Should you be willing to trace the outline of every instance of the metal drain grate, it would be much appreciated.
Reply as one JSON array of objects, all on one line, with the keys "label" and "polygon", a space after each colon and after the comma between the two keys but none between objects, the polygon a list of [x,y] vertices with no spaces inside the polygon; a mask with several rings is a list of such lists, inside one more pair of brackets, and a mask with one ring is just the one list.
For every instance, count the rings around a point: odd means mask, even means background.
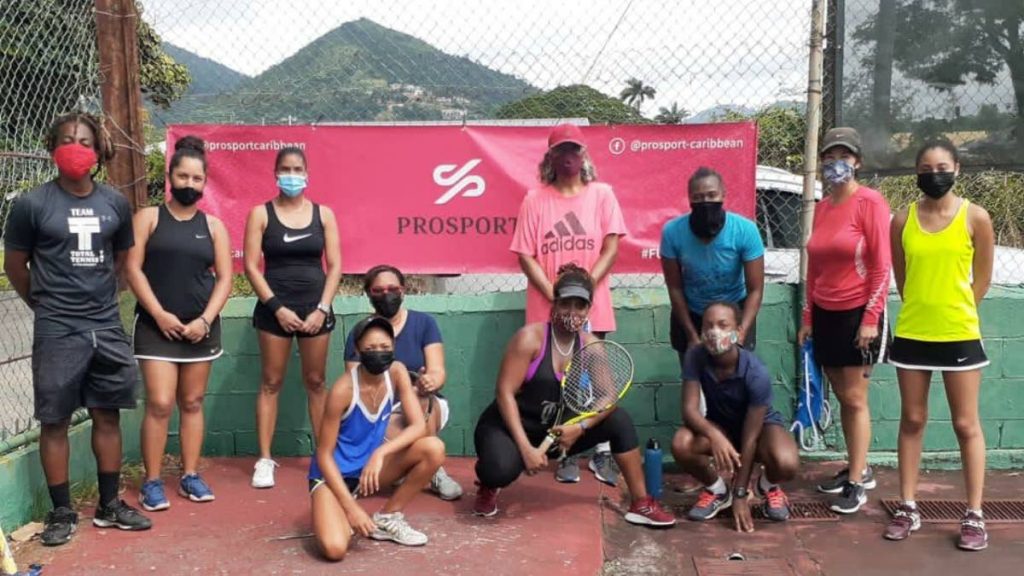
[{"label": "metal drain grate", "polygon": [[[966,509],[966,502],[953,500],[918,500],[916,503],[923,522],[938,523],[959,523]],[[982,507],[985,522],[990,524],[1007,523],[1024,523],[1024,500],[1000,500],[984,502]],[[882,505],[891,516],[899,506],[900,500],[888,499],[882,501]]]},{"label": "metal drain grate", "polygon": [[694,566],[699,576],[795,576],[793,569],[784,559],[754,559],[738,561],[724,559],[700,558],[693,558]]},{"label": "metal drain grate", "polygon": [[[798,522],[809,521],[838,521],[839,516],[830,509],[828,503],[821,501],[793,501],[789,502],[790,510],[790,521]],[[682,505],[673,507],[677,517],[684,517],[695,502],[688,502]],[[754,520],[766,520],[763,514],[762,507],[758,504],[752,503],[751,510]],[[720,513],[716,518],[723,518],[732,523],[731,512],[727,510]]]}]

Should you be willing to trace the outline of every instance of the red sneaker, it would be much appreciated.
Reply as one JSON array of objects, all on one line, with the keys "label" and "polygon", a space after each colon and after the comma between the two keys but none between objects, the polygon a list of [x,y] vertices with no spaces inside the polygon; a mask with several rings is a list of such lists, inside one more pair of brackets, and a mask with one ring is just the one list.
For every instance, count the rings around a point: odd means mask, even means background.
[{"label": "red sneaker", "polygon": [[624,519],[628,522],[637,525],[641,525],[659,527],[667,527],[675,525],[676,520],[673,514],[661,507],[659,503],[649,496],[646,498],[634,501],[625,515]]},{"label": "red sneaker", "polygon": [[491,488],[478,484],[478,489],[473,509],[473,513],[478,516],[489,517],[493,516],[498,513],[497,498],[500,488]]}]

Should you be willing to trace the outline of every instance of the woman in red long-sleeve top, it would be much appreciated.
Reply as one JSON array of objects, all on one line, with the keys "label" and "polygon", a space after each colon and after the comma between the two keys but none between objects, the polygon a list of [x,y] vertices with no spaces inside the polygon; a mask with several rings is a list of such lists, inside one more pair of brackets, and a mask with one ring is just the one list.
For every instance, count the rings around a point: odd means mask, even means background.
[{"label": "woman in red long-sleeve top", "polygon": [[853,514],[866,502],[865,490],[875,488],[876,482],[866,460],[871,434],[868,394],[869,367],[884,357],[888,333],[885,314],[891,269],[889,224],[890,214],[887,202],[878,192],[856,182],[855,171],[861,164],[861,139],[853,128],[834,128],[825,134],[821,155],[823,176],[830,188],[830,195],[817,205],[808,246],[808,264],[805,305],[798,337],[800,344],[812,337],[815,359],[823,368],[840,403],[842,426],[848,454],[848,466],[831,479],[818,485],[818,491],[838,495],[829,507],[838,513]]}]

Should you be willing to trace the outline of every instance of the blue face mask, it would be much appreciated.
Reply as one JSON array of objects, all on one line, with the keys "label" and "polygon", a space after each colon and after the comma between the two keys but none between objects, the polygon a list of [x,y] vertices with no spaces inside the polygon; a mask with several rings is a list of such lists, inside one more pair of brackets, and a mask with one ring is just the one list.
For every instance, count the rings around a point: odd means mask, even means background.
[{"label": "blue face mask", "polygon": [[835,185],[847,182],[853,179],[855,170],[853,165],[843,159],[830,161],[823,164],[823,176],[828,182]]},{"label": "blue face mask", "polygon": [[294,174],[281,174],[277,176],[277,184],[280,190],[288,197],[295,197],[302,193],[307,186],[307,176]]}]

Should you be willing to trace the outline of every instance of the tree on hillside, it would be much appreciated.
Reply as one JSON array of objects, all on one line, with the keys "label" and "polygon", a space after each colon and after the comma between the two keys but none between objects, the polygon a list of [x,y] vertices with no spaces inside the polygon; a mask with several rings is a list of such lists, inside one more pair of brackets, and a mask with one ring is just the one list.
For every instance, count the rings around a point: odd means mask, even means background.
[{"label": "tree on hillside", "polygon": [[538,118],[571,118],[584,117],[594,124],[611,124],[644,123],[649,121],[641,116],[635,109],[586,85],[572,85],[555,88],[549,91],[527,97],[501,106],[494,115],[501,119]]},{"label": "tree on hillside", "polygon": [[654,117],[654,121],[661,124],[679,124],[690,115],[689,111],[679,107],[677,102],[673,102],[670,107],[660,107],[658,114]]},{"label": "tree on hillside", "polygon": [[626,87],[620,92],[619,99],[632,106],[638,113],[644,101],[649,99],[653,99],[656,94],[656,90],[651,86],[645,84],[640,80],[634,77],[626,80]]}]

